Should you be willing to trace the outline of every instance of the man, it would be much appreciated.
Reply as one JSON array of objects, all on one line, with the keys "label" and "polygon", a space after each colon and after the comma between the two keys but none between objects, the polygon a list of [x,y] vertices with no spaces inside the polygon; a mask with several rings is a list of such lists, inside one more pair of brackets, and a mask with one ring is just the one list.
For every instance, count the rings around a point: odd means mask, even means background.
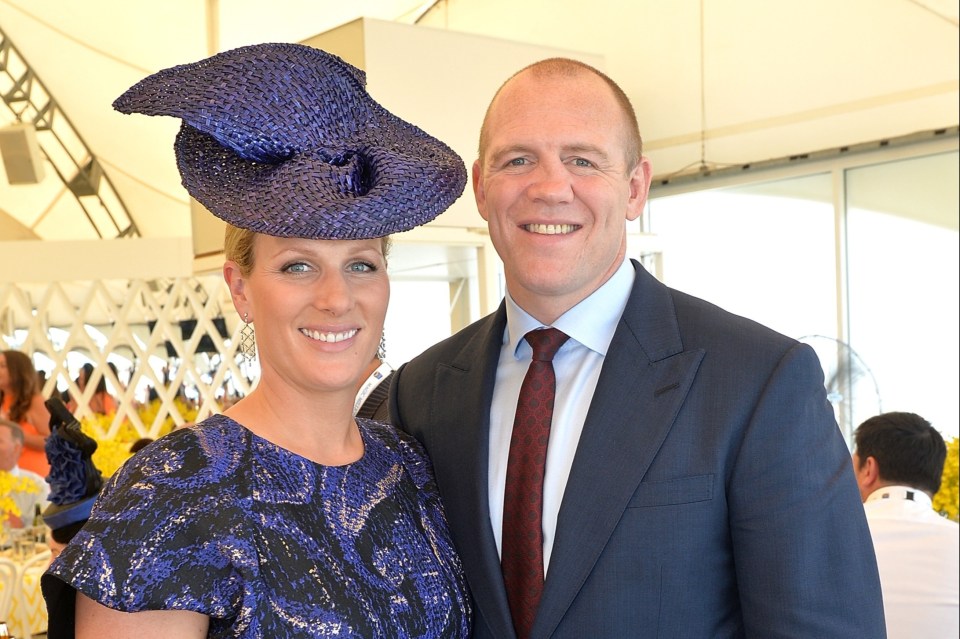
[{"label": "man", "polygon": [[[427,447],[475,602],[474,634],[477,638],[688,637],[759,637],[876,638],[884,636],[879,578],[847,451],[826,398],[820,365],[809,347],[665,286],[625,256],[626,222],[641,215],[651,179],[650,163],[642,156],[635,115],[626,96],[610,79],[589,67],[570,60],[549,60],[522,70],[503,85],[487,110],[473,173],[474,197],[504,264],[508,296],[499,309],[398,369],[390,396],[393,422],[416,435]],[[513,432],[514,414],[534,343],[544,342],[528,330],[552,326],[569,336],[554,357],[556,388],[542,485],[527,489],[516,480],[536,473],[511,467],[535,456],[526,451],[548,437]],[[527,531],[515,505],[528,495],[535,526]],[[539,585],[517,567],[534,566]],[[509,558],[501,563],[503,540],[509,539]],[[540,542],[517,552],[530,537]],[[538,358],[536,380],[545,368]]]},{"label": "man", "polygon": [[904,639],[921,637],[925,639],[956,638],[960,633],[960,526],[933,511],[931,499],[939,490],[946,456],[946,446],[940,433],[922,416],[906,412],[891,412],[871,417],[856,429],[853,462],[877,558],[883,594],[888,639]]},{"label": "man", "polygon": [[9,519],[11,526],[18,528],[31,525],[38,505],[41,511],[46,507],[49,493],[49,487],[46,481],[40,475],[19,467],[18,462],[24,446],[24,437],[23,432],[19,425],[9,420],[0,418],[0,470],[5,471],[15,478],[22,478],[34,486],[33,490],[15,490],[9,494],[20,512],[19,516],[11,515]]}]

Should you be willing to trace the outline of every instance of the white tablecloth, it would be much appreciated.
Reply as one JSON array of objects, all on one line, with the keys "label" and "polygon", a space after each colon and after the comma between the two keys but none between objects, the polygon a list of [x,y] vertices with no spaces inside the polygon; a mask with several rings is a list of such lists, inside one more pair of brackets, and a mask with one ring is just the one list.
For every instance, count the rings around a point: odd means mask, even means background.
[{"label": "white tablecloth", "polygon": [[[49,564],[51,555],[49,550],[44,550],[26,562],[16,560],[18,567],[18,578],[11,604],[10,611],[6,620],[11,634],[18,639],[23,639],[29,636],[47,632],[47,615],[45,603],[42,596],[40,586],[40,578]],[[0,589],[5,585],[0,580]]]}]

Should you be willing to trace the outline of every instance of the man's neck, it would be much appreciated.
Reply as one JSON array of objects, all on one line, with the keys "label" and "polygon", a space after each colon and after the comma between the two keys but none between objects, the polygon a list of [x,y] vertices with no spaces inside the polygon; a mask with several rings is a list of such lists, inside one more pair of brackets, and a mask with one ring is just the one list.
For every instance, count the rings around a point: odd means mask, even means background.
[{"label": "man's neck", "polygon": [[921,495],[925,496],[926,500],[931,500],[932,496],[929,492],[909,485],[893,482],[884,482],[868,494],[867,501],[871,500],[887,498],[894,496],[905,499],[912,499],[912,495]]}]

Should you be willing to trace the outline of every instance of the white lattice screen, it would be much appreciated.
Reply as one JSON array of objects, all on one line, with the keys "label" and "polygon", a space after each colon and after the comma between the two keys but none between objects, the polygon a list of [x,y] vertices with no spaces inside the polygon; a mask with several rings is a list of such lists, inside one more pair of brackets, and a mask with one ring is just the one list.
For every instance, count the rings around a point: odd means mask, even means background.
[{"label": "white lattice screen", "polygon": [[[229,293],[220,273],[186,278],[159,280],[123,280],[56,282],[40,286],[0,283],[0,333],[8,348],[18,349],[32,356],[35,365],[49,375],[43,390],[45,397],[65,388],[78,401],[77,418],[92,415],[87,405],[102,374],[119,402],[117,414],[103,436],[111,439],[127,419],[142,437],[155,437],[168,416],[179,426],[186,422],[175,400],[178,396],[197,408],[196,420],[220,411],[224,401],[248,393],[258,372],[257,363],[248,363],[238,354],[240,322],[230,300]],[[160,410],[146,424],[135,407],[149,397],[159,399]],[[82,394],[75,382],[81,362],[89,361],[96,369]],[[118,367],[118,376],[107,365],[108,360]]]}]

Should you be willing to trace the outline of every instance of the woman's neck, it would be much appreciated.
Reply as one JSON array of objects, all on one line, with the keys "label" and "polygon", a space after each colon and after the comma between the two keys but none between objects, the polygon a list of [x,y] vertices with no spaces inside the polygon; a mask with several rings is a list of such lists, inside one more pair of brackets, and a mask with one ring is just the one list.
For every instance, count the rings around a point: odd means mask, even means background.
[{"label": "woman's neck", "polygon": [[320,464],[333,466],[356,462],[363,454],[363,443],[352,413],[353,397],[341,397],[342,393],[318,393],[307,401],[302,397],[283,397],[267,392],[259,387],[225,411],[226,415],[257,435],[281,447]]}]

